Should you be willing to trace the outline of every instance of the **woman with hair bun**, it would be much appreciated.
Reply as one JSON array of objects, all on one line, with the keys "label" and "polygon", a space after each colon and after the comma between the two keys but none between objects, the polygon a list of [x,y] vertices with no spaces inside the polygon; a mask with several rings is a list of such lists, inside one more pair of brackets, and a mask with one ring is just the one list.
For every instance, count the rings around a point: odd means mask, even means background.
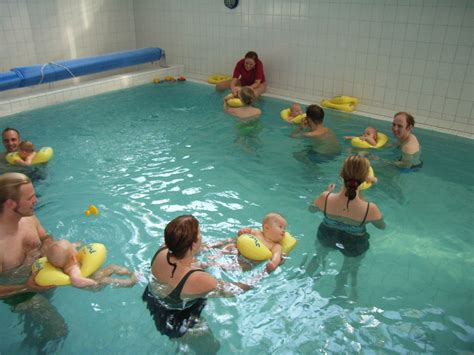
[{"label": "woman with hair bun", "polygon": [[361,184],[368,180],[369,169],[370,165],[368,159],[359,155],[354,155],[347,158],[344,162],[340,175],[344,184],[339,192],[333,193],[336,184],[330,184],[326,190],[313,202],[324,214],[324,218],[318,229],[317,238],[324,247],[339,249],[345,256],[354,257],[361,255],[367,251],[369,247],[369,235],[366,230],[366,224],[371,223],[377,228],[384,229],[385,225],[382,215],[375,203],[367,202],[361,198],[358,188]]},{"label": "woman with hair bun", "polygon": [[203,326],[197,327],[200,315],[206,303],[206,296],[222,297],[231,296],[249,290],[250,286],[240,283],[234,283],[218,280],[205,271],[194,266],[195,254],[200,250],[202,241],[198,220],[193,215],[182,215],[169,222],[165,228],[164,234],[165,244],[158,249],[151,261],[151,279],[143,294],[142,298],[154,319],[157,330],[170,338],[182,338],[191,345],[196,339],[192,340],[193,336],[192,328],[200,328],[198,334],[194,334],[194,338],[198,335],[200,345],[205,343],[209,354],[217,352],[219,345],[209,329],[203,332]]}]

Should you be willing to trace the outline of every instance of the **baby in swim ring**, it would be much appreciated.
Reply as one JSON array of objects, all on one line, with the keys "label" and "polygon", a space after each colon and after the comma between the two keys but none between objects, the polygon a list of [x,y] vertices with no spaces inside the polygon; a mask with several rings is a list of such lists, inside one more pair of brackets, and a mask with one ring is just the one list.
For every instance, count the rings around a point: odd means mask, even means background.
[{"label": "baby in swim ring", "polygon": [[295,118],[298,116],[305,114],[303,113],[301,105],[297,103],[293,103],[290,108],[290,114],[288,117],[288,121],[290,122]]},{"label": "baby in swim ring", "polygon": [[[281,242],[285,236],[287,225],[287,221],[281,214],[271,212],[265,215],[262,224],[262,230],[258,230],[247,227],[243,228],[238,231],[238,236],[245,234],[250,234],[256,237],[261,242],[271,251],[272,255],[266,266],[266,270],[270,272],[276,269],[283,261]],[[258,261],[250,260],[245,258],[238,252],[235,239],[225,241],[221,244],[214,244],[212,248],[222,247],[224,254],[238,254],[238,262],[240,267],[244,270],[248,270],[255,266]],[[217,264],[217,266],[226,267],[224,264]]]},{"label": "baby in swim ring", "polygon": [[364,141],[373,146],[377,145],[377,132],[376,128],[368,126],[365,130],[364,129],[363,135],[359,137],[353,136],[344,136],[344,139],[349,140],[354,138],[358,138]]},{"label": "baby in swim ring", "polygon": [[18,152],[17,156],[22,159],[16,160],[15,159],[15,164],[20,165],[26,166],[30,166],[32,163],[32,161],[36,154],[34,145],[31,141],[27,141],[25,140],[20,143],[18,147]]},{"label": "baby in swim ring", "polygon": [[[80,265],[76,257],[77,253],[76,247],[78,247],[81,243],[72,243],[66,240],[57,240],[50,244],[45,253],[49,263],[56,267],[61,269],[65,274],[69,275],[73,286],[80,288],[91,286],[101,286],[109,284],[122,287],[130,287],[137,283],[137,278],[134,273],[123,267],[116,265],[110,265],[103,269],[95,272],[92,276],[93,278],[82,277],[80,269]],[[120,279],[112,278],[110,277],[113,273],[123,275],[128,275],[130,278]]]}]

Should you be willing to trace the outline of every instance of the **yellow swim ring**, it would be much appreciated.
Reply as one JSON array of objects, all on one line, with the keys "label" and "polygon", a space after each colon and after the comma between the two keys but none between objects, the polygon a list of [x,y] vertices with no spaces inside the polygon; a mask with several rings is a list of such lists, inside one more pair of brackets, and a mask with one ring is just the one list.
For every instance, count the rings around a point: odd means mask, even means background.
[{"label": "yellow swim ring", "polygon": [[388,138],[385,134],[378,132],[377,135],[377,144],[374,146],[363,140],[358,137],[352,138],[351,142],[354,147],[363,148],[379,148],[383,146],[387,143],[388,139]]},{"label": "yellow swim ring", "polygon": [[[364,190],[369,188],[373,185],[372,184],[371,182],[364,181],[360,186],[359,184],[358,190]],[[370,165],[369,170],[368,178],[369,177],[373,177],[375,176],[373,168]]]},{"label": "yellow swim ring", "polygon": [[[36,154],[32,160],[32,164],[40,164],[45,163],[49,161],[53,155],[53,149],[50,147],[42,147]],[[16,160],[21,160],[20,155],[19,157],[18,152],[11,152],[13,153],[8,153],[5,157],[6,161],[10,164],[14,165]]]},{"label": "yellow swim ring", "polygon": [[[48,262],[46,256],[35,261],[31,268],[33,272],[39,271],[35,278],[36,283],[41,286],[48,286],[53,285],[57,286],[70,285],[71,283],[69,275],[65,274],[61,269],[57,268]],[[91,243],[80,249],[76,257],[81,265],[80,269],[82,276],[87,277],[96,271],[104,262],[106,258],[106,249],[104,245],[99,243]]]},{"label": "yellow swim ring", "polygon": [[239,98],[235,98],[227,100],[227,105],[231,107],[235,107],[235,108],[244,106],[242,100]]},{"label": "yellow swim ring", "polygon": [[280,112],[280,117],[284,120],[291,123],[296,124],[300,124],[303,119],[306,118],[306,114],[301,114],[297,116],[290,120],[289,118],[291,113],[291,109],[289,108],[285,109]]},{"label": "yellow swim ring", "polygon": [[223,74],[213,74],[215,75],[210,75],[208,78],[208,83],[212,84],[216,84],[223,81],[229,80],[232,78],[228,76]]},{"label": "yellow swim ring", "polygon": [[352,112],[355,108],[355,107],[358,103],[358,99],[354,97],[346,96],[337,96],[327,100],[328,99],[323,100],[320,102],[321,106],[328,108],[331,108],[347,112]]},{"label": "yellow swim ring", "polygon": [[[251,234],[243,234],[238,237],[236,242],[237,248],[242,255],[248,259],[258,261],[269,260],[272,256],[272,252],[255,236]],[[284,237],[281,243],[282,249],[283,254],[288,254],[296,245],[297,241],[290,233],[286,232]]]}]

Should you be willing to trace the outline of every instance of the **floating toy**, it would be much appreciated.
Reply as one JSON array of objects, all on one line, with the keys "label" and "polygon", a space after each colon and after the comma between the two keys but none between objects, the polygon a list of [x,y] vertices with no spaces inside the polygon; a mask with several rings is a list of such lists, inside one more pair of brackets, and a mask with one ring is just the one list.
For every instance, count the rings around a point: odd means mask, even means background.
[{"label": "floating toy", "polygon": [[[359,184],[358,190],[364,190],[370,188],[373,184],[370,182],[364,181],[360,186]],[[370,165],[369,169],[369,172],[368,177],[373,177],[375,176],[373,168]]]},{"label": "floating toy", "polygon": [[[238,237],[236,242],[237,248],[242,255],[248,259],[258,261],[269,260],[272,256],[272,252],[255,236],[251,234],[243,234]],[[286,232],[284,237],[281,243],[282,247],[282,253],[287,254],[296,246],[297,241],[290,233]]]},{"label": "floating toy", "polygon": [[216,84],[223,81],[229,80],[232,78],[228,76],[223,74],[215,74],[208,77],[208,83],[212,84]]},{"label": "floating toy", "polygon": [[167,76],[163,79],[166,81],[170,81],[173,82],[177,80],[172,76]]},{"label": "floating toy", "polygon": [[235,108],[244,106],[243,103],[240,98],[235,98],[227,100],[227,105],[231,107],[235,107]]},{"label": "floating toy", "polygon": [[290,120],[289,118],[291,114],[291,110],[292,109],[288,108],[283,110],[280,112],[280,117],[284,120],[290,123],[296,124],[300,124],[303,119],[306,118],[306,114],[302,114],[298,115],[292,119]]},{"label": "floating toy", "polygon": [[[43,257],[35,261],[35,262],[32,266],[32,272],[38,272],[35,278],[36,283],[41,286],[48,286],[53,285],[57,286],[70,285],[71,281],[69,275],[65,274],[61,269],[56,267],[49,263],[46,257]],[[92,243],[85,246],[78,251],[76,257],[81,266],[80,268],[82,277],[88,277],[98,269],[104,262],[106,258],[106,249],[104,245],[99,243]]]},{"label": "floating toy", "polygon": [[378,132],[377,135],[377,144],[374,146],[363,140],[358,137],[352,138],[351,142],[354,147],[361,148],[379,148],[383,146],[387,143],[388,139],[388,138],[385,134]]},{"label": "floating toy", "polygon": [[94,216],[98,216],[99,215],[99,211],[97,207],[96,206],[91,204],[85,212],[84,212],[87,217],[89,217],[92,213]]},{"label": "floating toy", "polygon": [[[50,147],[42,147],[36,154],[32,160],[32,165],[45,163],[47,162],[52,158],[53,154],[53,149]],[[10,164],[14,165],[15,161],[22,160],[20,156],[19,157],[18,152],[11,152],[13,153],[8,153],[5,157],[6,161]]]},{"label": "floating toy", "polygon": [[154,80],[153,78],[153,83],[155,84],[159,84],[161,82],[159,78],[155,78]]},{"label": "floating toy", "polygon": [[186,78],[184,76],[180,76],[180,78],[179,76],[177,80],[180,81],[186,81]]},{"label": "floating toy", "polygon": [[347,96],[336,96],[331,99],[327,100],[323,100],[320,102],[321,106],[328,108],[331,108],[347,112],[352,112],[355,108],[355,107],[358,103],[358,99],[353,97]]}]

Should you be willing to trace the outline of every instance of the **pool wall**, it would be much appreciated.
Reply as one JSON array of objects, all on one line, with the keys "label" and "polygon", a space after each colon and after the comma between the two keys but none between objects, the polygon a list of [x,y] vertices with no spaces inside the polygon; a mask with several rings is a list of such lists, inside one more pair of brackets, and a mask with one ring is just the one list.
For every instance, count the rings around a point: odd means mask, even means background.
[{"label": "pool wall", "polygon": [[474,2],[467,0],[397,0],[391,1],[369,0],[242,0],[236,9],[228,10],[221,0],[120,0],[82,1],[62,0],[38,1],[28,0],[0,0],[0,18],[2,25],[0,40],[0,71],[7,71],[11,67],[157,45],[166,50],[168,62],[184,65],[185,76],[204,81],[209,74],[220,72],[231,73],[235,63],[247,50],[256,50],[264,63],[270,94],[312,102],[341,94],[358,97],[361,103],[358,109],[361,113],[387,119],[399,110],[414,113],[418,126],[472,138],[474,125]]}]

